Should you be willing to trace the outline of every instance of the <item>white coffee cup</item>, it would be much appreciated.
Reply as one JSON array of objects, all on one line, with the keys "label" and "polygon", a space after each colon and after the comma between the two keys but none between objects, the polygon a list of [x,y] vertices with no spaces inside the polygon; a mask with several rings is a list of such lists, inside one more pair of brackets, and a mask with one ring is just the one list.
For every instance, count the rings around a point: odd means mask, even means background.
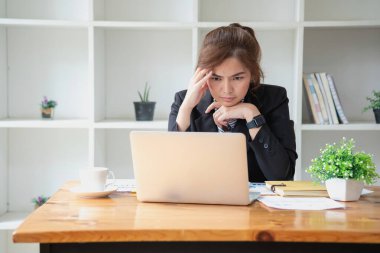
[{"label": "white coffee cup", "polygon": [[[88,168],[80,170],[80,176],[81,188],[83,191],[94,192],[99,192],[104,191],[107,187],[111,185],[115,182],[115,178],[114,173],[107,168],[103,167],[88,167]],[[107,183],[107,179],[111,179],[111,183]]]}]

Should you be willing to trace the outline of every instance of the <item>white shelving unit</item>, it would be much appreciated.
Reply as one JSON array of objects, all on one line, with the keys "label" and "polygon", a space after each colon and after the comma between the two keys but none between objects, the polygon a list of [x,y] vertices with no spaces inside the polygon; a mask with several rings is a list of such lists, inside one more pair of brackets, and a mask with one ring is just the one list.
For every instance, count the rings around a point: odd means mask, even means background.
[{"label": "white shelving unit", "polygon": [[[66,180],[76,178],[80,168],[93,165],[110,167],[119,178],[133,177],[128,134],[133,130],[166,130],[168,116],[175,92],[186,88],[195,66],[201,42],[208,31],[220,26],[237,22],[254,28],[262,48],[262,64],[266,83],[284,86],[288,92],[291,117],[295,122],[298,155],[296,179],[308,179],[303,171],[325,143],[337,141],[343,136],[356,138],[358,148],[375,154],[375,163],[380,167],[380,126],[375,124],[373,113],[361,113],[366,103],[365,97],[374,89],[379,89],[377,75],[380,64],[380,1],[370,0],[136,0],[0,0],[0,252],[18,252],[21,246],[23,252],[34,252],[39,249],[34,245],[12,245],[11,232],[18,225],[14,220],[22,220],[33,208],[31,199],[38,194],[51,195]],[[341,101],[350,125],[316,125],[312,123],[306,104],[302,81],[302,72],[328,72],[334,76]],[[154,122],[135,122],[133,102],[138,100],[137,90],[143,90],[146,81],[151,87],[151,99],[157,101]],[[40,120],[39,103],[44,95],[58,101],[54,120]]]}]

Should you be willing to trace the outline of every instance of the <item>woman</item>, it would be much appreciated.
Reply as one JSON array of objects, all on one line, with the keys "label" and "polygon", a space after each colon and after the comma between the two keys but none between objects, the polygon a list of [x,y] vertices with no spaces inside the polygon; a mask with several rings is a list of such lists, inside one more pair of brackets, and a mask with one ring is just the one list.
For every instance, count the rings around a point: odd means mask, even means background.
[{"label": "woman", "polygon": [[214,132],[240,132],[246,136],[249,177],[250,182],[262,182],[266,180],[293,180],[295,168],[295,162],[297,158],[295,141],[294,124],[289,117],[288,101],[286,90],[282,87],[272,85],[260,84],[263,74],[260,66],[261,50],[252,29],[235,23],[225,27],[220,27],[208,33],[204,40],[198,61],[197,69],[190,82],[187,90],[176,93],[175,100],[172,105],[169,120],[169,131]]}]

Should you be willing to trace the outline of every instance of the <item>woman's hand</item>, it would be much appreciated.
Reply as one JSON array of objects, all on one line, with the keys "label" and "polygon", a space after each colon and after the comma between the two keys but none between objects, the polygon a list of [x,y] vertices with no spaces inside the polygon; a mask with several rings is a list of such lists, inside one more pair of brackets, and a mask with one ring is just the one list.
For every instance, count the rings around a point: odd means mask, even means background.
[{"label": "woman's hand", "polygon": [[181,106],[191,110],[198,104],[204,95],[205,91],[208,89],[208,85],[207,80],[211,77],[212,73],[213,72],[206,69],[202,69],[198,68],[190,81],[185,98]]},{"label": "woman's hand", "polygon": [[210,113],[213,109],[217,109],[218,110],[213,113],[213,118],[216,125],[220,127],[225,126],[227,126],[229,120],[234,119],[245,119],[247,122],[252,120],[255,116],[260,115],[260,113],[256,106],[252,104],[248,103],[240,103],[234,106],[229,107],[223,106],[219,102],[215,101],[206,109],[206,113]]},{"label": "woman's hand", "polygon": [[199,103],[208,87],[207,80],[212,76],[212,72],[205,69],[198,68],[190,81],[185,98],[180,107],[177,116],[176,121],[179,131],[186,131],[190,125],[190,118],[191,112],[195,106]]}]

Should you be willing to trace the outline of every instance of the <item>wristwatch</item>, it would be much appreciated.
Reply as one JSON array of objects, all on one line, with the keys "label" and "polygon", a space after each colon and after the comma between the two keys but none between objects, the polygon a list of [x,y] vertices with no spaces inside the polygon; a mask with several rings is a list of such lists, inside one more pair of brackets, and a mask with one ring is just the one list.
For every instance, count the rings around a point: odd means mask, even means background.
[{"label": "wristwatch", "polygon": [[255,116],[251,121],[246,123],[247,128],[249,129],[256,128],[260,127],[266,123],[265,119],[263,115],[257,115],[259,116]]}]

